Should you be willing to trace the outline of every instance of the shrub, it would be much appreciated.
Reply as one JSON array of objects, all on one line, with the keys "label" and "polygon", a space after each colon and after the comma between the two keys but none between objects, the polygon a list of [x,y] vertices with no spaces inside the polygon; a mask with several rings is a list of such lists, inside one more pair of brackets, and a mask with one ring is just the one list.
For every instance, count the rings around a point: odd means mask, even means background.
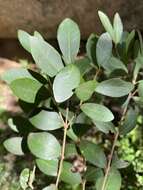
[{"label": "shrub", "polygon": [[18,38],[21,44],[32,56],[36,64],[36,69],[32,70],[24,68],[12,69],[5,73],[2,78],[10,87],[14,95],[18,97],[20,106],[23,110],[23,114],[16,116],[10,120],[9,125],[19,137],[12,137],[4,141],[4,145],[7,150],[12,153],[21,156],[32,153],[34,159],[33,170],[26,168],[21,172],[20,179],[22,189],[33,188],[33,182],[35,178],[35,171],[36,167],[46,175],[51,176],[47,182],[47,186],[43,190],[69,189],[78,190],[92,189],[95,190],[119,190],[121,187],[121,178],[120,169],[124,168],[128,166],[127,162],[119,158],[116,148],[118,139],[122,138],[136,126],[138,115],[142,112],[143,94],[143,83],[141,70],[143,65],[143,45],[140,33],[136,33],[134,30],[130,32],[123,31],[123,25],[118,12],[114,17],[113,25],[105,14],[100,11],[98,11],[101,22],[104,27],[106,32],[99,36],[93,33],[89,37],[86,44],[86,54],[83,56],[78,56],[80,44],[80,31],[78,26],[75,22],[68,18],[63,21],[59,26],[57,34],[57,38],[62,56],[57,50],[44,40],[42,36],[37,32],[31,35],[21,30],[18,31]]}]

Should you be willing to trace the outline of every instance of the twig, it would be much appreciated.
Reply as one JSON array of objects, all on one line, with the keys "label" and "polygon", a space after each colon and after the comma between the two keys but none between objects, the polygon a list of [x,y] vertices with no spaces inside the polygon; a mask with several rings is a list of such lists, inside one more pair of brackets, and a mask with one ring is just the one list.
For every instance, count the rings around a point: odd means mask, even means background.
[{"label": "twig", "polygon": [[[119,129],[115,135],[111,151],[109,157],[108,164],[107,162],[107,167],[105,172],[105,176],[103,182],[101,190],[105,190],[105,188],[108,176],[110,171],[111,165],[112,160],[116,144],[117,141],[119,136]],[[119,124],[120,125],[124,119],[127,112],[128,106],[129,103],[131,99],[137,91],[135,90],[134,92],[129,94],[127,100],[128,103],[127,104],[123,111],[122,117],[121,118]]]},{"label": "twig", "polygon": [[59,183],[62,170],[63,166],[64,157],[65,153],[66,141],[67,131],[69,126],[68,121],[68,112],[69,112],[67,107],[66,115],[66,119],[64,122],[64,120],[61,113],[59,113],[60,116],[63,122],[64,128],[64,133],[62,146],[61,157],[59,165],[59,166],[56,182],[56,187],[58,188]]},{"label": "twig", "polygon": [[82,185],[82,190],[85,190],[86,182],[86,180],[83,180]]}]

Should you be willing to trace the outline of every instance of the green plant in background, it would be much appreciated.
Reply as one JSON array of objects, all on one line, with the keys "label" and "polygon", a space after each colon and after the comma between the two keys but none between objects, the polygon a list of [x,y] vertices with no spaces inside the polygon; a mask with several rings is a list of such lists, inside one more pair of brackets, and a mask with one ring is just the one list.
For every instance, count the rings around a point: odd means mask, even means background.
[{"label": "green plant in background", "polygon": [[[70,19],[65,19],[60,25],[57,32],[57,36],[58,42],[62,55],[48,43],[43,38],[38,32],[34,32],[33,36],[21,30],[18,31],[18,38],[21,44],[32,56],[36,64],[37,69],[33,70],[22,68],[10,70],[3,75],[3,80],[7,82],[13,92],[19,99],[19,104],[23,110],[23,114],[15,116],[9,124],[10,126],[18,136],[9,138],[3,142],[5,147],[9,152],[21,156],[32,154],[34,162],[32,169],[26,168],[21,172],[20,178],[20,182],[22,189],[34,189],[34,185],[36,185],[35,174],[36,167],[43,173],[48,176],[47,185],[43,190],[67,190],[93,190],[117,190],[121,189],[122,181],[120,169],[127,167],[128,163],[118,157],[121,156],[130,162],[132,158],[129,159],[119,151],[115,151],[116,146],[119,138],[124,139],[120,143],[121,150],[125,150],[123,146],[128,146],[128,140],[126,136],[136,125],[138,115],[142,113],[143,85],[142,74],[141,70],[143,65],[143,48],[141,36],[135,38],[135,30],[129,33],[123,31],[123,24],[117,12],[114,17],[113,25],[105,14],[99,11],[99,16],[106,32],[98,36],[92,33],[86,43],[86,55],[82,57],[78,58],[78,54],[80,45],[80,33],[79,28],[75,22]],[[140,156],[142,152],[136,153]]]}]

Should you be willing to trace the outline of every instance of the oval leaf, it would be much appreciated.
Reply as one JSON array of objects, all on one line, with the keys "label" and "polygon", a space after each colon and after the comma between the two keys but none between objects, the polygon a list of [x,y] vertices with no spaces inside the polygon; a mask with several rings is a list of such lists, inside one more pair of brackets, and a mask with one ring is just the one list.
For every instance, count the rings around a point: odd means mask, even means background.
[{"label": "oval leaf", "polygon": [[63,163],[63,167],[62,172],[60,178],[61,180],[71,185],[72,186],[74,186],[80,184],[82,180],[80,174],[78,173],[74,173],[71,171],[73,166],[71,165],[73,164],[64,161]]},{"label": "oval leaf", "polygon": [[92,81],[88,81],[83,83],[79,85],[75,92],[77,96],[80,100],[85,101],[89,99],[90,99],[90,98],[95,90],[97,82],[94,80],[90,80]]},{"label": "oval leaf", "polygon": [[123,124],[120,128],[120,133],[121,135],[125,135],[130,132],[135,128],[137,123],[138,111],[137,110],[133,110],[133,108],[130,108],[127,113]]},{"label": "oval leaf", "polygon": [[57,176],[58,166],[58,160],[47,160],[37,159],[36,162],[37,165],[41,172],[42,172],[47,175],[52,176]]},{"label": "oval leaf", "polygon": [[120,42],[122,37],[123,31],[123,25],[120,17],[118,13],[116,13],[114,17],[113,25],[114,29],[115,42],[116,44]]},{"label": "oval leaf", "polygon": [[86,45],[86,49],[87,55],[92,62],[92,63],[96,64],[97,62],[96,56],[95,52],[98,39],[98,36],[95,34],[91,34],[88,39]]},{"label": "oval leaf", "polygon": [[104,95],[112,97],[120,97],[124,96],[128,94],[133,90],[134,86],[132,83],[124,81],[118,78],[113,78],[102,82],[98,84],[95,90],[97,92]]},{"label": "oval leaf", "polygon": [[85,141],[81,141],[80,145],[79,147],[82,154],[85,158],[88,161],[92,164],[101,168],[105,168],[107,163],[105,155],[102,149],[96,144],[91,142]]},{"label": "oval leaf", "polygon": [[33,154],[39,158],[47,160],[52,159],[54,159],[60,156],[61,150],[60,144],[59,143],[55,137],[51,134],[46,132],[40,132],[38,133],[30,133],[28,137],[28,146],[30,150]]},{"label": "oval leaf", "polygon": [[108,62],[111,57],[112,53],[112,41],[110,35],[107,33],[103,33],[99,38],[97,42],[96,51],[97,62],[99,66],[102,66],[104,68],[108,67]]},{"label": "oval leaf", "polygon": [[12,69],[10,69],[5,72],[2,76],[2,80],[3,80],[8,84],[9,84],[13,81],[20,78],[27,78],[34,79],[27,69],[21,68],[15,68],[17,69],[14,68]]},{"label": "oval leaf", "polygon": [[41,112],[31,118],[30,117],[30,122],[37,128],[43,130],[54,130],[62,127],[63,125],[63,123],[58,113],[54,112],[51,112],[42,110]]},{"label": "oval leaf", "polygon": [[98,14],[102,24],[107,32],[109,33],[113,41],[114,41],[114,37],[115,39],[114,34],[114,30],[108,17],[108,16],[101,11],[98,11]]},{"label": "oval leaf", "polygon": [[112,122],[107,122],[93,121],[97,128],[101,131],[107,134],[108,133],[111,131],[111,132],[115,133],[116,132],[115,127]]},{"label": "oval leaf", "polygon": [[24,49],[28,51],[30,53],[31,53],[30,40],[31,35],[30,35],[26,32],[22,30],[18,30],[18,39],[20,42],[20,43]]},{"label": "oval leaf", "polygon": [[79,50],[80,42],[80,31],[78,25],[72,20],[68,18],[67,18],[59,25],[57,37],[60,48],[62,52],[65,63],[69,64],[70,63],[74,63],[75,57],[76,57]]},{"label": "oval leaf", "polygon": [[61,57],[57,51],[49,44],[47,42],[36,37],[31,37],[30,39],[31,49],[31,53],[33,57],[33,58],[40,69],[45,73],[51,77],[55,76],[63,67],[63,65]]},{"label": "oval leaf", "polygon": [[[105,190],[120,190],[121,186],[121,176],[118,170],[114,169],[111,169],[108,176],[106,185],[104,189]],[[96,188],[98,190],[102,189],[102,185],[104,180],[104,177],[99,178],[97,179]]]},{"label": "oval leaf", "polygon": [[35,102],[36,96],[39,90],[42,86],[42,84],[36,80],[35,80],[28,78],[19,78],[21,79],[17,79],[10,83],[10,87],[15,95],[22,100],[26,102],[33,103]]},{"label": "oval leaf", "polygon": [[81,106],[81,110],[89,117],[93,120],[106,122],[110,121],[114,119],[114,117],[111,111],[106,107],[102,105],[91,103],[86,103]]},{"label": "oval leaf", "polygon": [[22,137],[14,137],[10,138],[4,141],[4,147],[11,153],[17,155],[24,155],[23,151],[22,150]]},{"label": "oval leaf", "polygon": [[75,65],[71,64],[67,66],[58,73],[54,80],[53,87],[54,96],[56,101],[59,102],[63,102],[71,97],[73,94],[72,90],[76,88],[79,85],[80,81],[80,74],[79,70]]}]

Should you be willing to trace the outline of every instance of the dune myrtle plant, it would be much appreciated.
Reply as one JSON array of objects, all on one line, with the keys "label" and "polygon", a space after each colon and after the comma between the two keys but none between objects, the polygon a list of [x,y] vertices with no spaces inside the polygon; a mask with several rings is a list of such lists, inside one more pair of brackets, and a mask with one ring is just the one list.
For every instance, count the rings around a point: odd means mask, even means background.
[{"label": "dune myrtle plant", "polygon": [[58,26],[57,37],[60,53],[47,42],[43,38],[40,33],[36,32],[32,35],[22,30],[18,30],[18,38],[22,47],[31,54],[36,65],[36,69],[31,70],[26,68],[21,68],[8,70],[1,78],[7,82],[13,93],[19,100],[19,104],[23,111],[9,120],[9,125],[15,133],[14,137],[7,138],[4,143],[5,148],[10,152],[19,156],[32,155],[33,161],[33,168],[24,168],[20,175],[20,184],[22,189],[36,189],[36,177],[37,172],[41,172],[48,176],[46,183],[47,187],[41,187],[45,190],[102,190],[117,190],[121,189],[122,180],[120,172],[120,169],[127,167],[128,163],[120,158],[117,150],[119,138],[123,138],[128,133],[136,126],[137,118],[138,114],[141,113],[143,101],[143,80],[141,80],[143,63],[143,45],[140,33],[135,31],[127,32],[123,30],[123,25],[120,16],[116,12],[112,25],[107,15],[100,11],[98,11],[99,17],[106,32],[100,35],[92,34],[89,37],[86,44],[86,53],[82,56],[78,56],[80,45],[80,31],[78,25],[72,20],[67,18]]}]

